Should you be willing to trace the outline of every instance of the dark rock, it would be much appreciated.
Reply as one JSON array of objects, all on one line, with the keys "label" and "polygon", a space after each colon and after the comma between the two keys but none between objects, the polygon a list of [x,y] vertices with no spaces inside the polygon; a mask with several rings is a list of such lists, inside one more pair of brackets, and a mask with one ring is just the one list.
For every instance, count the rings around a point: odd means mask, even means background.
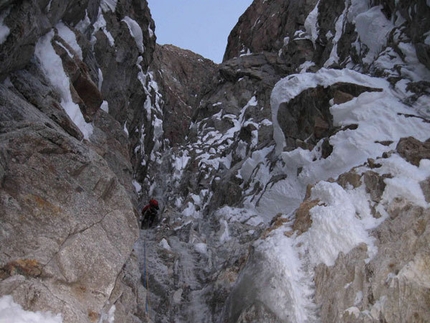
[{"label": "dark rock", "polygon": [[285,37],[293,38],[294,33],[304,27],[304,23],[307,15],[314,7],[317,1],[285,1],[281,0],[271,1],[265,1],[259,0],[253,2],[250,6],[240,18],[238,22],[229,35],[227,47],[224,55],[223,62],[246,53],[249,51],[252,53],[269,52],[276,53],[283,47]]},{"label": "dark rock", "polygon": [[[382,91],[379,89],[373,89],[366,87],[348,83],[337,83],[327,87],[318,86],[304,91],[287,103],[281,104],[278,111],[278,121],[283,132],[287,143],[287,149],[293,149],[298,147],[294,141],[298,139],[314,145],[321,139],[333,133],[334,130],[332,116],[330,112],[330,102],[335,96],[339,103],[345,102],[367,91]],[[330,149],[323,154],[325,159],[331,153]]]},{"label": "dark rock", "polygon": [[154,61],[150,68],[154,71],[154,77],[159,86],[159,91],[163,93],[162,108],[164,112],[164,117],[163,121],[165,136],[173,146],[183,142],[189,130],[192,116],[199,105],[202,95],[206,94],[213,85],[217,65],[211,61],[203,57],[188,50],[185,50],[172,45],[157,45],[154,54]]}]

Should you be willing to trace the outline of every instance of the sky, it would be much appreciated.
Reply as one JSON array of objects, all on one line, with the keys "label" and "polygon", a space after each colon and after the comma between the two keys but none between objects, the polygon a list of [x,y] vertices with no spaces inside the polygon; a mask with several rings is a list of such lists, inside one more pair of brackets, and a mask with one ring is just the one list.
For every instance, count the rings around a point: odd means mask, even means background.
[{"label": "sky", "polygon": [[149,7],[156,26],[155,31],[158,44],[172,44],[179,47],[190,50],[210,59],[216,63],[221,63],[227,43],[227,39],[230,32],[236,24],[239,18],[253,1],[251,0],[148,0]]}]

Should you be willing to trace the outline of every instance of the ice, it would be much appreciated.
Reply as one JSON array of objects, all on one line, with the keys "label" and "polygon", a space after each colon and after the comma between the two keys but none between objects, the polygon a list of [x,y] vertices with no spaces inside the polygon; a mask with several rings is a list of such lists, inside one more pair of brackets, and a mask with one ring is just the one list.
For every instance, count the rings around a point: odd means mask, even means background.
[{"label": "ice", "polygon": [[63,321],[61,314],[57,314],[55,315],[50,312],[33,312],[24,310],[21,305],[14,302],[13,297],[9,295],[5,295],[0,298],[0,323],[62,323]]}]

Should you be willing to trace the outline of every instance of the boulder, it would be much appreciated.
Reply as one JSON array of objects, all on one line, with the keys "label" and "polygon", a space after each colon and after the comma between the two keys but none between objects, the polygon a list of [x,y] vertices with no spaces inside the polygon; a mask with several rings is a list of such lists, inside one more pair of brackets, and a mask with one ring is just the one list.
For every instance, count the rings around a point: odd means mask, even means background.
[{"label": "boulder", "polygon": [[416,166],[419,166],[421,159],[430,159],[430,140],[423,142],[420,141],[415,138],[410,137],[400,139],[396,148],[398,153],[406,160],[410,163]]}]

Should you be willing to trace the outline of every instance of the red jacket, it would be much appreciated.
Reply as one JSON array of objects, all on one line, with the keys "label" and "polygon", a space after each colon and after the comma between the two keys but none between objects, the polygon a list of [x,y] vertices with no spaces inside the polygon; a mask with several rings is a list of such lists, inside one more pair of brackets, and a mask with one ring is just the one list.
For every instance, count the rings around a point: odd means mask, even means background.
[{"label": "red jacket", "polygon": [[156,212],[159,208],[158,203],[158,201],[154,199],[151,199],[147,205],[143,208],[142,213],[143,215],[149,209],[151,209],[152,212]]}]

